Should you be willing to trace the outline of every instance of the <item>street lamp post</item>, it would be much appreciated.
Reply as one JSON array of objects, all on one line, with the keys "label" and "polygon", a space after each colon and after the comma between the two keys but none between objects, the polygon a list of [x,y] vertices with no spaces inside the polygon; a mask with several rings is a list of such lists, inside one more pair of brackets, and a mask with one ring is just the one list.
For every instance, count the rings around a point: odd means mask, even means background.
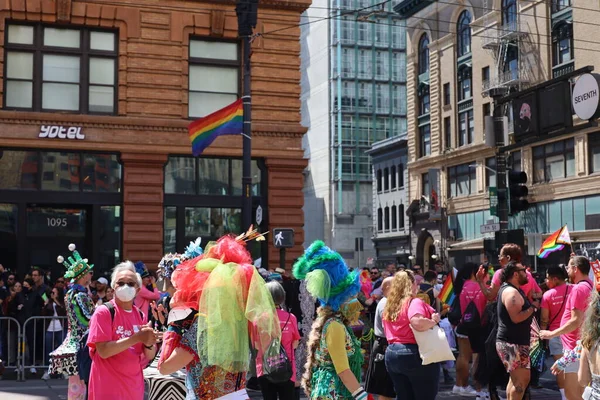
[{"label": "street lamp post", "polygon": [[252,146],[251,139],[251,66],[250,64],[252,31],[257,22],[258,0],[238,0],[236,7],[236,12],[238,20],[238,36],[243,39],[243,92],[242,96],[243,102],[243,153],[242,176],[242,229],[248,229],[252,222],[252,192],[251,187],[252,183],[251,172],[251,150]]}]

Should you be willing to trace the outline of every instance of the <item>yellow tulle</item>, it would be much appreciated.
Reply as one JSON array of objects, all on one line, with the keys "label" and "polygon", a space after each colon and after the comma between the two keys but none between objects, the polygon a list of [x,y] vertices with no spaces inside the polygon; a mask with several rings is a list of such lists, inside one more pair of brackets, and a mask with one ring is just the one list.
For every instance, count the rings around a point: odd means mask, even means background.
[{"label": "yellow tulle", "polygon": [[[261,350],[265,350],[273,340],[280,340],[281,333],[278,319],[273,301],[262,279],[255,268],[251,266],[243,266],[233,263],[222,263],[214,259],[207,259],[197,263],[196,270],[204,272],[211,271],[203,289],[199,303],[198,332],[198,349],[201,362],[205,365],[215,365],[229,372],[244,372],[248,370],[250,345],[249,336],[249,326],[257,336],[255,342]],[[199,337],[204,331],[204,341]]]}]

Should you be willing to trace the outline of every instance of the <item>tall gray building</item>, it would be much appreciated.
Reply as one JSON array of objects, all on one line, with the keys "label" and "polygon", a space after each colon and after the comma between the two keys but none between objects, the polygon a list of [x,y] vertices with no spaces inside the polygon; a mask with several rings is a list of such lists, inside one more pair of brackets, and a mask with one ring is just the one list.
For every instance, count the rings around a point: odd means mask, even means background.
[{"label": "tall gray building", "polygon": [[[305,173],[305,244],[320,238],[343,255],[350,266],[364,266],[369,258],[376,257],[371,239],[374,234],[373,217],[372,166],[367,151],[373,143],[396,136],[406,131],[406,38],[404,21],[393,12],[394,2],[382,4],[368,0],[316,0],[303,15],[301,40],[302,84],[302,124],[308,128],[303,144],[309,163]],[[357,246],[362,238],[363,247]]]}]

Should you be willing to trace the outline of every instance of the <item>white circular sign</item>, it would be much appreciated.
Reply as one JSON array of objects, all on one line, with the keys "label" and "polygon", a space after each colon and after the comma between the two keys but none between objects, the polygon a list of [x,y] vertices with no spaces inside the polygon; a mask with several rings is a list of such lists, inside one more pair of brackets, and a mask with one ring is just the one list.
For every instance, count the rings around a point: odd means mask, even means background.
[{"label": "white circular sign", "polygon": [[572,104],[575,114],[582,120],[588,120],[595,116],[598,109],[600,98],[600,87],[598,81],[594,75],[590,74],[582,74],[577,80],[573,88],[572,97]]}]

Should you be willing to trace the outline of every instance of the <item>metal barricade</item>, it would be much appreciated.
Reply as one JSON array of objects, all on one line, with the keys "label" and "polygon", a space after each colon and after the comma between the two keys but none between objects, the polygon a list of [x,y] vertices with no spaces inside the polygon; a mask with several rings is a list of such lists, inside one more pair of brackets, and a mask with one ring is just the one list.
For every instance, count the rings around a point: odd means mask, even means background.
[{"label": "metal barricade", "polygon": [[[35,369],[37,373],[42,373],[46,372],[49,366],[49,353],[55,350],[65,340],[67,329],[67,317],[63,316],[35,316],[27,319],[23,324],[19,338],[20,339],[21,361],[20,368],[21,376],[21,380],[25,380],[25,373],[26,369]],[[52,320],[59,320],[62,330],[58,331],[47,331]]]},{"label": "metal barricade", "polygon": [[3,362],[6,369],[14,369],[17,373],[17,380],[21,381],[23,378],[22,361],[22,349],[20,345],[21,341],[22,331],[21,326],[16,318],[8,317],[0,317],[0,358]]}]

